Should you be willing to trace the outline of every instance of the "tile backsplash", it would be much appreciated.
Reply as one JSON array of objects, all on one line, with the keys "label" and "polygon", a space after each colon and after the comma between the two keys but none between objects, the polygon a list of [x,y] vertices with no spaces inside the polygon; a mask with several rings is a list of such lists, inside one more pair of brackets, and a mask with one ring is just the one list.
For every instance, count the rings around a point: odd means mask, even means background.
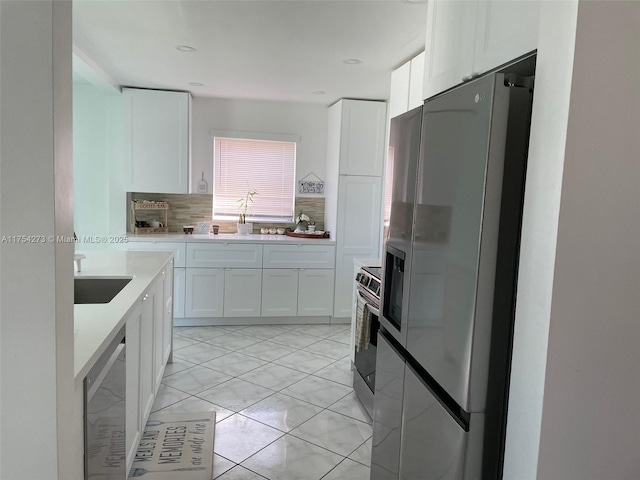
[{"label": "tile backsplash", "polygon": [[[197,226],[197,222],[208,221],[220,226],[220,233],[235,233],[237,229],[235,222],[212,220],[212,194],[170,194],[148,193],[134,193],[128,193],[128,201],[135,199],[155,201],[164,201],[169,203],[168,220],[169,232],[182,232],[183,225],[192,225]],[[296,197],[295,202],[295,212],[296,216],[302,211],[316,222],[316,230],[324,230],[324,217],[325,201],[324,197]],[[261,227],[272,227],[295,228],[295,222],[282,223],[270,222],[268,223],[253,223],[253,233],[260,233]],[[137,220],[144,220],[149,221],[158,218],[157,212],[137,212]]]}]

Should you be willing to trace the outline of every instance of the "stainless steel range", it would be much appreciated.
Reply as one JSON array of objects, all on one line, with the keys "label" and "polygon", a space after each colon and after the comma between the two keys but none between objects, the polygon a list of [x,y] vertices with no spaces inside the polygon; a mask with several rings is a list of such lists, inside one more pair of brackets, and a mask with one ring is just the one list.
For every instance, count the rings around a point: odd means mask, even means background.
[{"label": "stainless steel range", "polygon": [[381,267],[363,267],[356,276],[357,290],[357,303],[355,335],[355,348],[353,376],[353,384],[356,395],[369,414],[373,419],[373,406],[375,386],[375,372],[378,330],[380,326],[379,321],[381,278]]}]

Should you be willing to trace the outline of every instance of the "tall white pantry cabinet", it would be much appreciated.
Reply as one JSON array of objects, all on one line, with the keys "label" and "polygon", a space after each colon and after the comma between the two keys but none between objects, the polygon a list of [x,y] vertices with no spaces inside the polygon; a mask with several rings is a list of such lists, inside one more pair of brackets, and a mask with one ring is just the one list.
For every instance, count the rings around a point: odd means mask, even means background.
[{"label": "tall white pantry cabinet", "polygon": [[384,150],[385,141],[386,103],[377,101],[350,100],[342,99],[329,108],[326,196],[326,229],[330,231],[336,244],[335,292],[333,317],[352,317],[353,258],[361,257],[379,257],[382,227],[383,185],[383,167],[386,156]]}]

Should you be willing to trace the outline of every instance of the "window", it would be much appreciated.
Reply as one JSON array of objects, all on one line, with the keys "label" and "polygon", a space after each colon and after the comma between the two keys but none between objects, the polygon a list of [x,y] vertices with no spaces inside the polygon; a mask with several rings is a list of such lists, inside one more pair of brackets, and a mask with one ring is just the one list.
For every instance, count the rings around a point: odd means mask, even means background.
[{"label": "window", "polygon": [[254,190],[258,192],[248,211],[247,220],[258,221],[277,221],[288,222],[293,220],[294,212],[296,141],[273,140],[265,137],[285,137],[272,135],[259,135],[264,138],[241,138],[214,135],[214,180],[213,213],[214,218],[222,220],[236,220],[239,212],[239,199],[244,198],[248,191]]}]

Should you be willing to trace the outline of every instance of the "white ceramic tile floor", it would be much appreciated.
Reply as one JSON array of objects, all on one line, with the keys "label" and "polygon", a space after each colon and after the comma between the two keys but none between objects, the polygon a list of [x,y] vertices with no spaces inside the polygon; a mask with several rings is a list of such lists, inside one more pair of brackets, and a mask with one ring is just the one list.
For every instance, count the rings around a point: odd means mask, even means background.
[{"label": "white ceramic tile floor", "polygon": [[371,462],[372,438],[370,438],[350,455],[349,456],[350,459],[359,462],[366,466],[370,466]]},{"label": "white ceramic tile floor", "polygon": [[217,417],[213,479],[221,480],[364,480],[369,478],[372,423],[353,396],[348,344],[351,327],[347,324],[335,325],[306,325],[191,327],[179,327],[174,330],[174,364],[169,364],[153,411],[193,412],[216,411]]}]

